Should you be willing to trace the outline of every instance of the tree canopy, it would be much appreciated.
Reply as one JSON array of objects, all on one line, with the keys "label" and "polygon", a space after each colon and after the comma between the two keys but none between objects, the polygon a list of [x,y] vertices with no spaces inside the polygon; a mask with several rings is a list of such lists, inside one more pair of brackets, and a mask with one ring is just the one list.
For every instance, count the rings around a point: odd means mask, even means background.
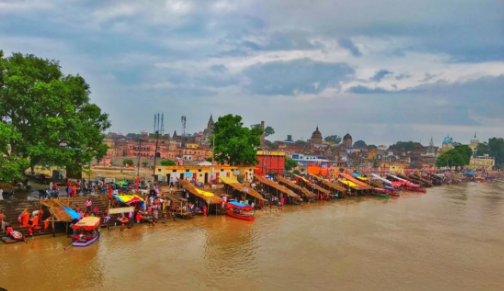
[{"label": "tree canopy", "polygon": [[133,166],[134,162],[132,159],[126,158],[125,160],[124,158],[122,162],[124,166],[129,165],[129,166]]},{"label": "tree canopy", "polygon": [[377,148],[377,146],[372,144],[371,145],[367,145],[367,149],[369,150],[373,149],[376,150]]},{"label": "tree canopy", "polygon": [[353,146],[353,147],[358,148],[366,148],[367,146],[367,145],[363,140],[359,140],[355,142]]},{"label": "tree canopy", "polygon": [[162,166],[175,166],[176,164],[173,160],[169,159],[162,159],[160,162]]},{"label": "tree canopy", "polygon": [[2,124],[9,125],[12,133],[5,143],[10,145],[11,155],[30,160],[28,165],[21,163],[21,168],[35,165],[64,167],[70,172],[78,172],[94,158],[101,159],[106,155],[107,147],[103,142],[104,136],[103,132],[110,127],[107,114],[102,113],[97,105],[90,103],[90,87],[81,76],[65,75],[61,72],[58,61],[39,58],[33,55],[23,55],[19,53],[14,53],[9,57],[4,57],[0,50],[0,117]]},{"label": "tree canopy", "polygon": [[473,153],[470,147],[466,145],[462,145],[454,148],[440,155],[436,161],[436,167],[444,167],[465,166],[470,163],[470,159]]},{"label": "tree canopy", "polygon": [[419,144],[418,142],[408,141],[398,141],[395,145],[399,152],[409,152],[414,151],[417,144]]},{"label": "tree canopy", "polygon": [[295,143],[297,145],[306,145],[309,143],[307,141],[301,140],[296,140]]},{"label": "tree canopy", "polygon": [[289,171],[298,166],[298,162],[288,157],[286,157],[285,162],[285,168],[288,172]]},{"label": "tree canopy", "polygon": [[337,135],[331,135],[326,137],[325,136],[324,141],[328,142],[332,142],[336,144],[339,144],[341,141],[342,139],[343,138]]},{"label": "tree canopy", "polygon": [[262,134],[262,130],[257,127],[251,127],[251,129],[243,126],[242,117],[237,115],[228,114],[228,115],[219,117],[214,126],[214,133],[211,144],[215,144],[214,157],[216,161],[222,164],[226,163],[232,166],[243,164],[255,165],[258,161],[256,156],[258,147],[260,146],[260,137]]},{"label": "tree canopy", "polygon": [[12,126],[8,124],[0,123],[0,181],[9,182],[13,180],[17,180],[21,179],[23,170],[29,166],[29,162],[27,159],[20,156],[10,151],[10,146],[7,142],[17,141],[21,140],[21,135],[17,132],[13,131]]},{"label": "tree canopy", "polygon": [[490,147],[489,147],[487,142],[483,142],[485,143],[479,143],[476,148],[475,155],[478,156],[484,156],[486,154],[490,155]]},{"label": "tree canopy", "polygon": [[[270,126],[266,126],[268,127],[265,127],[264,132],[264,136],[267,137],[275,133],[274,129]],[[251,125],[251,129],[257,128],[260,129],[261,127],[261,125],[259,124],[253,124],[255,125]]]},{"label": "tree canopy", "polygon": [[504,165],[504,139],[502,138],[498,138],[494,137],[489,139],[488,144],[489,150],[489,154],[490,156],[495,157],[495,162],[497,167],[502,168]]}]

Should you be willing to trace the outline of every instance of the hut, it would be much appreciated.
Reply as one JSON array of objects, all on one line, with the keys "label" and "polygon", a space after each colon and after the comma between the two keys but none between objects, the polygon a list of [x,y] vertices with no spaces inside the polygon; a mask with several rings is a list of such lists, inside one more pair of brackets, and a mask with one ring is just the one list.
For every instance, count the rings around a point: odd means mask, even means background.
[{"label": "hut", "polygon": [[246,196],[250,196],[251,198],[256,200],[254,204],[258,205],[260,200],[265,200],[261,194],[260,194],[255,190],[250,187],[247,187],[240,183],[238,181],[231,178],[223,177],[218,178],[226,185],[227,185],[226,189],[226,193],[231,193],[234,191],[240,192],[242,194]]},{"label": "hut", "polygon": [[321,187],[315,183],[310,182],[310,181],[303,177],[296,175],[295,176],[296,180],[299,185],[306,188],[307,189],[311,189],[309,190],[317,196],[320,200],[325,199],[329,199],[330,191]]},{"label": "hut", "polygon": [[314,201],[316,197],[316,195],[310,191],[285,178],[278,176],[277,179],[279,183],[280,184],[285,186],[290,189],[294,192],[300,195],[304,198],[305,201]]},{"label": "hut", "polygon": [[[292,204],[299,204],[300,201],[302,201],[301,197],[293,192],[287,188],[275,182],[265,178],[256,174],[254,176],[257,181],[263,185],[268,187],[269,193],[269,194],[277,197],[280,199],[285,195],[286,195],[288,199],[287,201]],[[272,195],[275,193],[277,195]],[[271,198],[270,201],[272,201]]]}]

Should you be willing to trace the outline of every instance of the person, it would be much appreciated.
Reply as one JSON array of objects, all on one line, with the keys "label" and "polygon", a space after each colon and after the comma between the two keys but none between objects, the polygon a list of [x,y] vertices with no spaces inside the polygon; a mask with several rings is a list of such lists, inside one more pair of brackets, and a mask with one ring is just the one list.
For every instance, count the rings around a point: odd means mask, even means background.
[{"label": "person", "polygon": [[72,193],[74,198],[77,197],[77,186],[75,184],[71,187]]},{"label": "person", "polygon": [[51,218],[52,217],[48,217],[48,218],[44,220],[44,230],[47,230],[49,227],[49,225]]},{"label": "person", "polygon": [[38,225],[39,223],[39,219],[40,219],[39,215],[35,215],[32,221],[32,227],[35,229],[40,229],[40,226]]},{"label": "person", "polygon": [[109,200],[112,200],[113,196],[112,197],[113,190],[111,185],[109,182],[108,189],[108,196]]},{"label": "person", "polygon": [[1,186],[0,189],[0,201],[3,200],[3,190]]},{"label": "person", "polygon": [[205,203],[203,206],[203,215],[206,216],[207,216],[207,207]]},{"label": "person", "polygon": [[91,212],[91,210],[92,202],[90,198],[88,197],[86,201],[85,200],[86,211]]},{"label": "person", "polygon": [[169,188],[172,188],[174,183],[174,179],[172,176],[170,179],[170,183]]},{"label": "person", "polygon": [[29,221],[30,215],[27,210],[26,207],[23,212],[23,224],[22,226],[28,227],[29,225]]},{"label": "person", "polygon": [[8,236],[13,232],[13,228],[10,224],[7,226],[6,235]]},{"label": "person", "polygon": [[93,210],[93,213],[96,215],[97,214],[99,210],[97,206],[95,206]]}]

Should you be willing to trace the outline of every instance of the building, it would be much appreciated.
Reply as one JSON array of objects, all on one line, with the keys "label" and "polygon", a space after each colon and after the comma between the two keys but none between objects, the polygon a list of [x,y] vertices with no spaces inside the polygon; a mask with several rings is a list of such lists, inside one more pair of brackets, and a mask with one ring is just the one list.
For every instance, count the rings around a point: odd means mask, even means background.
[{"label": "building", "polygon": [[454,140],[450,137],[448,136],[447,135],[443,141],[441,149],[441,153],[444,153],[454,148],[453,141]]},{"label": "building", "polygon": [[353,144],[353,141],[351,136],[348,132],[344,137],[342,143],[344,147],[348,148],[352,148]]},{"label": "building", "polygon": [[261,175],[265,175],[271,173],[275,173],[283,176],[285,168],[285,160],[286,156],[285,152],[277,151],[257,151],[257,159],[260,161],[256,164],[255,169],[256,167],[255,173]]},{"label": "building", "polygon": [[314,144],[319,145],[323,143],[323,140],[322,135],[318,128],[318,126],[317,124],[316,130],[313,132],[310,140],[310,144]]},{"label": "building", "polygon": [[474,156],[470,158],[470,162],[467,168],[472,169],[480,169],[484,168],[486,170],[491,170],[495,165],[495,158],[490,156],[486,154],[487,155],[481,156]]},{"label": "building", "polygon": [[210,137],[213,136],[214,132],[214,128],[215,124],[213,120],[213,116],[211,114],[210,117],[206,127],[203,132],[203,136],[202,141],[206,143],[207,143],[210,141]]},{"label": "building", "polygon": [[307,155],[296,153],[290,155],[290,158],[296,161],[300,165],[304,166],[308,166],[309,164],[318,163],[327,163],[330,161],[321,156],[311,155]]},{"label": "building", "polygon": [[158,176],[162,176],[164,181],[170,181],[171,177],[178,179],[185,179],[189,178],[205,184],[210,183],[211,179],[215,180],[222,176],[223,177],[228,177],[233,179],[237,179],[237,174],[242,173],[246,179],[250,180],[254,172],[254,167],[246,167],[224,166],[157,166],[155,171]]},{"label": "building", "polygon": [[476,149],[479,143],[479,139],[477,139],[476,133],[475,131],[474,138],[470,140],[469,148],[470,147],[472,150],[474,155],[476,153]]}]

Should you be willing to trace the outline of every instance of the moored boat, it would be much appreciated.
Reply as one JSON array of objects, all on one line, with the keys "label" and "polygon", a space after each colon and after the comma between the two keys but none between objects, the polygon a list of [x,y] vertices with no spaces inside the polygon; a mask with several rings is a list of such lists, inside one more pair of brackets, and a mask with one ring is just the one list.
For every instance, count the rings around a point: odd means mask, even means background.
[{"label": "moored boat", "polygon": [[407,183],[405,190],[411,192],[425,193],[427,192],[424,188],[417,184],[409,183],[408,185]]},{"label": "moored boat", "polygon": [[388,190],[388,194],[393,197],[400,197],[399,189],[398,189],[394,187],[389,186],[385,186],[385,189]]},{"label": "moored boat", "polygon": [[100,233],[98,227],[100,224],[100,218],[96,217],[85,217],[73,225],[74,233],[72,237],[73,242],[72,245],[82,247],[90,245],[94,242],[100,237]]},{"label": "moored boat", "polygon": [[372,192],[371,191],[371,195],[382,198],[390,198],[390,195],[389,195],[387,190],[386,189],[378,188],[374,188]]},{"label": "moored boat", "polygon": [[9,244],[13,243],[22,242],[26,242],[25,236],[20,232],[18,231],[11,231],[9,234],[9,235],[2,237],[2,242]]},{"label": "moored boat", "polygon": [[255,218],[252,207],[246,204],[241,203],[233,201],[232,201],[228,203],[227,204],[226,215],[230,216],[234,218],[250,221],[254,221],[256,219]]}]

